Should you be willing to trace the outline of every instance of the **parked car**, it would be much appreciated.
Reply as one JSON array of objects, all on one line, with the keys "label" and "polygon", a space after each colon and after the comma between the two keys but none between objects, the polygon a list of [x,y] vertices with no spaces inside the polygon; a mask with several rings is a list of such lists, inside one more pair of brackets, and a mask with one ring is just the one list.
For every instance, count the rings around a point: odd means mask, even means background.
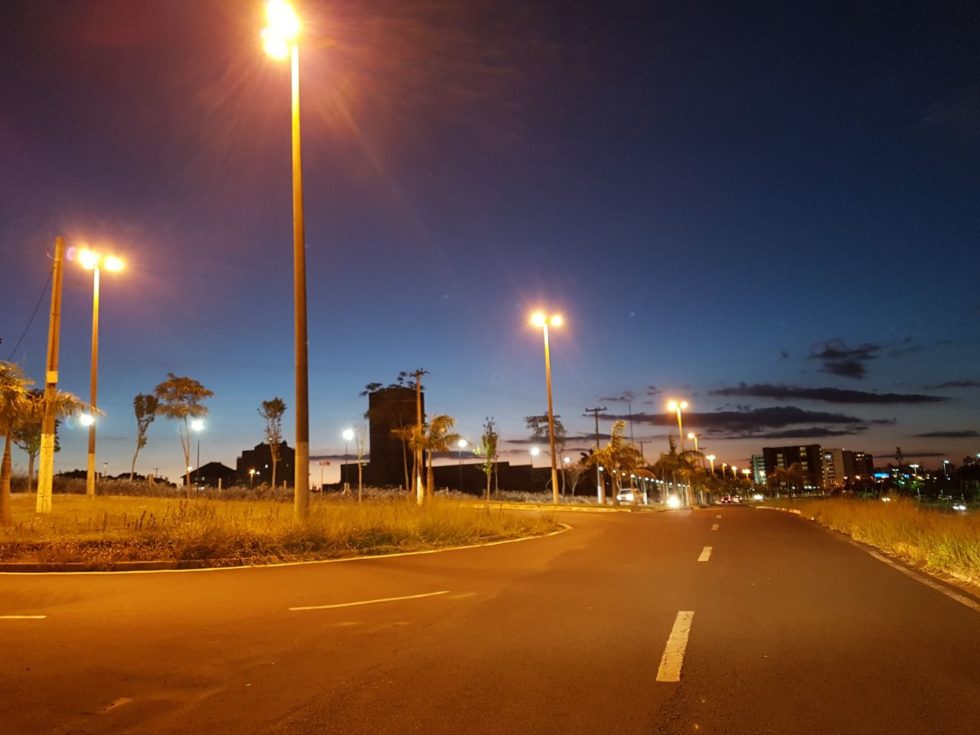
[{"label": "parked car", "polygon": [[633,503],[636,502],[636,491],[631,488],[621,488],[617,494],[617,502]]}]

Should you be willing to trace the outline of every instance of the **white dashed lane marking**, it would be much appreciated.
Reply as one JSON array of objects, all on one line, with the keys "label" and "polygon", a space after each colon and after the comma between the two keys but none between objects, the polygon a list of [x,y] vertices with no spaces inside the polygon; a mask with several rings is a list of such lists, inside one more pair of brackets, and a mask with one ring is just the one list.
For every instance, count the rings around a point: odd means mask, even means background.
[{"label": "white dashed lane marking", "polygon": [[43,620],[48,617],[45,615],[0,615],[0,620]]},{"label": "white dashed lane marking", "polygon": [[656,680],[660,682],[679,682],[694,613],[693,611],[678,611],[661,660],[657,674]]},{"label": "white dashed lane marking", "polygon": [[712,531],[716,531],[719,529],[719,525],[720,524],[716,523],[712,525],[711,530]]},{"label": "white dashed lane marking", "polygon": [[705,562],[709,560],[712,550],[712,546],[705,546],[702,551],[697,561],[700,562]]}]

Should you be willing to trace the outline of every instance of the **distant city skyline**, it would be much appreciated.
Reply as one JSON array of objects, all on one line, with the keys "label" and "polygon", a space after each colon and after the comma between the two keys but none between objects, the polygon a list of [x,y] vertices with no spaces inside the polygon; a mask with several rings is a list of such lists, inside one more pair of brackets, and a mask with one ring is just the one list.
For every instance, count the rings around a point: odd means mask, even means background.
[{"label": "distant city skyline", "polygon": [[[665,449],[676,418],[664,408],[668,398],[685,398],[684,423],[720,461],[744,465],[765,446],[798,442],[866,451],[884,463],[897,449],[930,467],[980,453],[980,300],[972,286],[980,219],[980,39],[980,7],[893,7],[885,14],[848,6],[671,7],[639,2],[594,3],[388,0],[362,3],[309,1],[298,6],[305,23],[302,64],[310,319],[310,447],[312,457],[343,455],[342,430],[363,421],[365,384],[393,381],[399,371],[426,368],[427,411],[453,415],[463,436],[475,440],[485,417],[495,417],[510,461],[529,459],[523,417],[546,412],[541,333],[527,323],[535,307],[562,312],[566,324],[551,334],[555,409],[574,438],[567,451],[591,446],[594,424],[586,409],[602,405],[600,431],[629,416],[650,460]],[[136,439],[132,400],[173,373],[193,377],[215,392],[201,440],[201,460],[233,465],[237,454],[262,440],[261,400],[285,399],[284,438],[294,445],[288,72],[261,53],[261,3],[208,0],[41,0],[0,6],[0,359],[16,361],[39,384],[44,374],[50,264],[54,238],[109,247],[127,260],[127,270],[101,280],[98,465],[114,475],[128,470]],[[60,387],[88,398],[91,275],[70,263],[65,269]],[[183,460],[174,424],[158,418],[137,468],[178,477]],[[85,468],[85,432],[67,420],[55,469]]]}]

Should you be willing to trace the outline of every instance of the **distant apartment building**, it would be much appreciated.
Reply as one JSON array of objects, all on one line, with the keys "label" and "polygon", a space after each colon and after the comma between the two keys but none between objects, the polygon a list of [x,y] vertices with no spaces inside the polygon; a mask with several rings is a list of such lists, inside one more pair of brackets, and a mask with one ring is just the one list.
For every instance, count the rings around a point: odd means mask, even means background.
[{"label": "distant apartment building", "polygon": [[862,451],[856,451],[842,450],[842,457],[845,477],[853,479],[856,478],[868,478],[874,474],[874,464],[872,455]]},{"label": "distant apartment building", "polygon": [[846,475],[843,457],[844,450],[839,448],[823,448],[823,485],[824,489],[842,488],[846,483]]},{"label": "distant apartment building", "polygon": [[753,482],[758,485],[766,485],[766,479],[765,460],[763,455],[751,455],[751,466]]},{"label": "distant apartment building", "polygon": [[777,469],[788,470],[794,465],[799,465],[802,472],[803,483],[805,488],[821,488],[823,484],[823,457],[821,446],[817,444],[797,445],[778,447],[763,447],[764,470],[766,477],[775,477]]},{"label": "distant apartment building", "polygon": [[[236,473],[238,482],[243,485],[253,485],[270,484],[272,480],[272,461],[270,448],[267,443],[260,443],[250,450],[244,450],[241,455],[236,461]],[[282,487],[284,480],[289,487],[295,482],[294,471],[295,451],[283,441],[280,445],[279,456],[276,469],[276,485]]]}]

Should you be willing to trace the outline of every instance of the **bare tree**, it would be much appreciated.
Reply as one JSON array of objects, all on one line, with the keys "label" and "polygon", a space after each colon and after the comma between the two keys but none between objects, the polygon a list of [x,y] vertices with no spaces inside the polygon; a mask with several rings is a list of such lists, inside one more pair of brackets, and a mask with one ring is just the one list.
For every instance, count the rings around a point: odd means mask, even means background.
[{"label": "bare tree", "polygon": [[150,425],[155,420],[159,404],[157,397],[151,394],[136,394],[133,403],[137,426],[136,448],[131,463],[130,481],[134,481],[136,463],[140,450],[146,446],[147,440],[146,436]]},{"label": "bare tree", "polygon": [[280,397],[276,397],[267,401],[262,401],[258,412],[265,422],[264,432],[265,440],[269,447],[272,465],[271,486],[275,489],[277,480],[277,467],[281,454],[282,432],[282,417],[286,409],[286,405]]},{"label": "bare tree", "polygon": [[487,478],[486,491],[486,501],[490,502],[491,480],[495,473],[498,454],[498,446],[499,436],[496,430],[494,418],[490,417],[485,420],[479,445],[474,450],[477,455],[483,458],[481,468]]}]

